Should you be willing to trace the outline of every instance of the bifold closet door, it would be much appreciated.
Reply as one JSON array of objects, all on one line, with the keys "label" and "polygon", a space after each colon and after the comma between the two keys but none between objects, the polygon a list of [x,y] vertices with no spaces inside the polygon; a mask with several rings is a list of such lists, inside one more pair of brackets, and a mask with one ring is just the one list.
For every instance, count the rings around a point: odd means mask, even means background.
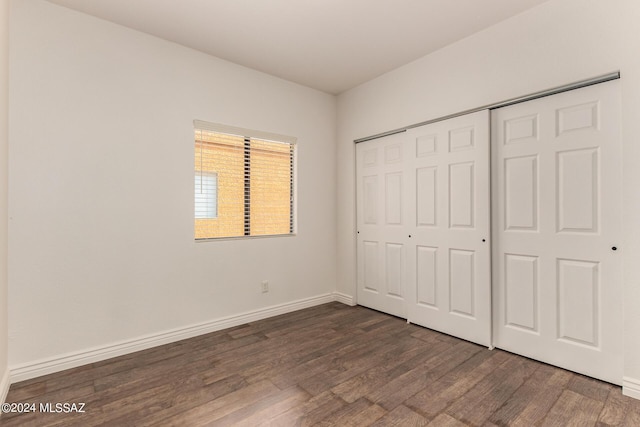
[{"label": "bifold closet door", "polygon": [[404,134],[399,134],[361,143],[356,145],[357,195],[357,300],[358,304],[400,317],[406,318],[407,268],[408,213],[407,204],[407,178],[405,145]]},{"label": "bifold closet door", "polygon": [[494,342],[497,347],[617,384],[622,383],[622,259],[620,251],[622,229],[620,107],[619,81],[600,84],[494,110],[492,116],[494,255]]},{"label": "bifold closet door", "polygon": [[489,112],[485,110],[412,129],[406,135],[408,157],[406,164],[408,179],[410,221],[409,238],[407,243],[408,277],[411,292],[408,301],[408,318],[411,322],[486,346],[491,346],[491,294],[490,225]]}]

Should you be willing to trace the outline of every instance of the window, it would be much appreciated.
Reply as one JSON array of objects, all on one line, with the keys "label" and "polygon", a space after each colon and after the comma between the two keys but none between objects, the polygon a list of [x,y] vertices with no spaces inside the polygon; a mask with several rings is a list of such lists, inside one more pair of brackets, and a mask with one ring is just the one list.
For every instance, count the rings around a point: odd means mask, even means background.
[{"label": "window", "polygon": [[212,219],[217,218],[217,174],[199,171],[201,172],[195,175],[195,219]]},{"label": "window", "polygon": [[294,235],[295,151],[295,138],[195,121],[195,138],[194,221],[195,239],[204,239],[255,236]]}]

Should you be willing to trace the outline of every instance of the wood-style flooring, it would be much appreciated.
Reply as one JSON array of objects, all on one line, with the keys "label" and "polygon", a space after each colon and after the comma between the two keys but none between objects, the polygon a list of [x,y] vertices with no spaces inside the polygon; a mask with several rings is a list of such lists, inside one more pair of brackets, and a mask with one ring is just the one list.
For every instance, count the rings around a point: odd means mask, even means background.
[{"label": "wood-style flooring", "polygon": [[307,425],[332,426],[464,426],[501,426],[505,425],[540,426],[640,425],[640,402],[623,396],[619,387],[499,350],[490,351],[483,347],[407,323],[403,320],[361,307],[351,307],[338,303],[330,303],[15,384],[11,386],[6,402],[54,403],[85,403],[85,413],[47,413],[5,414],[0,417],[1,426],[203,426],[248,425],[292,426]]}]

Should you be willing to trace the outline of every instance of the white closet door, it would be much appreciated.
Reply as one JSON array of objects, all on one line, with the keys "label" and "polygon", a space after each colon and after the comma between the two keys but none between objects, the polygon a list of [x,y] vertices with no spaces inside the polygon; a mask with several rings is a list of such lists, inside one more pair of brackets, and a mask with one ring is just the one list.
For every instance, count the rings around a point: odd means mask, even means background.
[{"label": "white closet door", "polygon": [[498,347],[616,384],[622,383],[622,344],[621,211],[621,142],[619,132],[620,103],[618,81],[600,84],[499,109],[492,111],[494,246],[494,343]]},{"label": "white closet door", "polygon": [[410,228],[407,251],[409,280],[411,292],[409,300],[409,320],[414,323],[487,346],[491,346],[491,264],[490,255],[489,112],[485,110],[412,129],[407,132],[407,158],[410,222]]},{"label": "white closet door", "polygon": [[391,136],[357,144],[356,148],[357,192],[357,225],[358,229],[357,250],[357,300],[359,304],[404,318],[406,318],[407,268],[407,227],[408,223],[406,158],[404,134]]}]

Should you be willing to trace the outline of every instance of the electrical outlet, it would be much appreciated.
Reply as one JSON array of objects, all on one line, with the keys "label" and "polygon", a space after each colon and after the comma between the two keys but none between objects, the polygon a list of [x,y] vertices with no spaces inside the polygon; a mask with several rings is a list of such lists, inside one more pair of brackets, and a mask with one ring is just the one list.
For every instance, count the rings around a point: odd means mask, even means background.
[{"label": "electrical outlet", "polygon": [[266,293],[269,292],[269,282],[265,280],[266,281],[262,281],[261,285],[262,293]]}]

